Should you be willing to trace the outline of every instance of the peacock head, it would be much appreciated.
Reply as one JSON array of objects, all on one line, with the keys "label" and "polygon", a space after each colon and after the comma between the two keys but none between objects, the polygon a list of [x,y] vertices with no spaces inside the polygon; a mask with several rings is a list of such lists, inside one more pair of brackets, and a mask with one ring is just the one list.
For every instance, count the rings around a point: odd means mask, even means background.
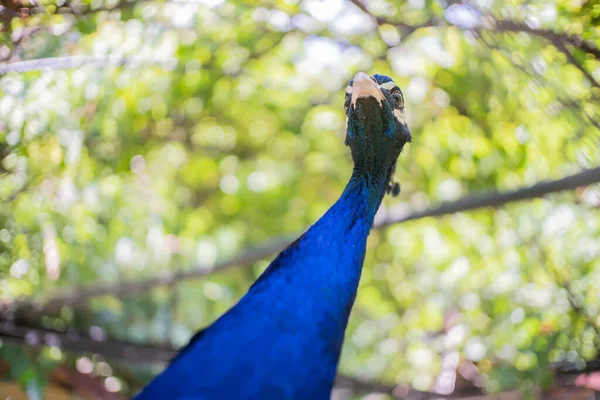
[{"label": "peacock head", "polygon": [[406,124],[404,112],[404,97],[399,87],[389,77],[378,74],[371,76],[359,71],[346,89],[346,93],[344,106],[346,111],[347,123],[346,143],[351,149],[352,156],[355,166],[355,173],[370,177],[372,182],[383,182],[386,186],[386,191],[395,195],[399,194],[399,184],[391,183],[397,159],[404,145],[411,140],[411,134]]}]

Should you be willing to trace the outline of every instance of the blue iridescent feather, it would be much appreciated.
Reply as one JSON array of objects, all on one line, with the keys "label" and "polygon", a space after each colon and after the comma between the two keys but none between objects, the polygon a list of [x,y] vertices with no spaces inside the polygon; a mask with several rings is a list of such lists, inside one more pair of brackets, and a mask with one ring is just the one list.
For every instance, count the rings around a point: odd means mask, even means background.
[{"label": "blue iridescent feather", "polygon": [[[307,232],[277,256],[267,269],[237,304],[210,326],[196,335],[163,373],[156,378],[137,396],[137,400],[172,399],[206,400],[219,399],[329,399],[334,382],[348,318],[354,302],[365,255],[367,237],[382,199],[388,189],[396,160],[403,146],[411,138],[406,125],[394,118],[394,100],[390,93],[374,84],[364,82],[364,75],[356,74],[361,85],[382,94],[383,102],[369,96],[359,97],[355,104],[350,104],[350,95],[346,98],[348,120],[347,143],[351,149],[355,167],[351,178],[340,198]],[[384,76],[374,75],[379,84],[392,80]]]}]

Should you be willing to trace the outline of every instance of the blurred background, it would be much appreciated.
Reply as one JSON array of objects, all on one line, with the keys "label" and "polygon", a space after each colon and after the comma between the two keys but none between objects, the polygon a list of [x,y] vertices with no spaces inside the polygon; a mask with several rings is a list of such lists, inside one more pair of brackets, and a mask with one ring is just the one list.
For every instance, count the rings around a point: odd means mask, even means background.
[{"label": "blurred background", "polygon": [[347,332],[334,399],[447,398],[492,399],[544,398],[593,399],[600,388],[600,360],[600,185],[600,146],[600,1],[573,0],[537,1],[453,0],[174,0],[170,1],[68,0],[7,0],[0,10],[0,399],[124,399],[132,395],[160,371],[179,346],[235,303],[283,246],[318,219],[339,196],[351,173],[352,162],[344,141],[344,88],[357,71],[390,75],[403,90],[413,141],[400,156],[396,176],[403,189],[399,197],[385,199],[369,241],[363,276]]}]

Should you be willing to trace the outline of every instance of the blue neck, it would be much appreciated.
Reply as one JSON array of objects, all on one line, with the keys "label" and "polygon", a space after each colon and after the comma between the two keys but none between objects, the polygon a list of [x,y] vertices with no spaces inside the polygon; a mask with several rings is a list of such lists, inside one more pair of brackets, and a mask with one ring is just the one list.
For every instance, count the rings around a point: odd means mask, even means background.
[{"label": "blue neck", "polygon": [[205,330],[198,334],[167,370],[160,376],[139,396],[138,400],[151,400],[167,398],[240,399],[329,399],[334,381],[348,318],[354,302],[364,260],[367,238],[377,210],[385,192],[386,177],[378,179],[355,170],[340,199],[303,236],[279,254],[239,303]]},{"label": "blue neck", "polygon": [[[332,208],[332,209],[342,202],[346,203],[349,200],[357,206],[359,212],[364,212],[366,221],[369,221],[369,227],[373,223],[376,213],[381,203],[386,191],[387,177],[385,174],[375,174],[373,175],[365,174],[361,171],[355,169],[350,180],[340,198]],[[355,207],[348,207],[351,209]]]},{"label": "blue neck", "polygon": [[[249,293],[262,291],[267,288],[274,289],[278,286],[281,279],[296,287],[285,293],[298,293],[305,290],[309,293],[315,293],[315,285],[332,288],[337,293],[341,295],[330,304],[339,313],[339,307],[346,308],[352,305],[360,277],[366,248],[366,241],[374,220],[375,215],[385,193],[387,176],[375,177],[355,170],[340,198],[307,232],[280,254],[257,281]],[[323,311],[329,307],[323,303],[317,295],[314,306]]]},{"label": "blue neck", "polygon": [[[367,238],[376,214],[385,193],[385,179],[376,179],[355,170],[351,178],[339,199],[320,220],[315,223],[300,240],[299,245],[306,245],[306,253],[318,258],[309,268],[320,270],[312,272],[322,274],[319,278],[324,285],[340,286],[340,292],[350,295],[346,300],[352,305],[363,265]],[[344,296],[339,300],[344,300]]]},{"label": "blue neck", "polygon": [[[353,304],[361,273],[365,254],[367,238],[373,223],[375,215],[385,193],[385,178],[378,179],[355,170],[343,193],[335,204],[302,236],[279,255],[256,283],[250,292],[274,289],[279,286],[281,281],[287,282],[281,286],[293,286],[284,291],[279,287],[286,295],[277,294],[281,299],[292,293],[298,294],[303,293],[305,307],[312,308],[315,313],[324,313],[330,316],[335,314],[339,321],[342,335],[351,308]],[[323,291],[329,291],[333,296],[327,302],[322,296]]]}]

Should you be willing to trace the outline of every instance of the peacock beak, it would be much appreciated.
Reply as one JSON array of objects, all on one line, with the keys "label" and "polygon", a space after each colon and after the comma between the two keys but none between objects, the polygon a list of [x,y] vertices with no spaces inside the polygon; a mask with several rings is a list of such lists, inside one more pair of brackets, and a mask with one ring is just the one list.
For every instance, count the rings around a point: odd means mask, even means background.
[{"label": "peacock beak", "polygon": [[358,72],[355,76],[353,80],[352,92],[351,101],[351,105],[356,106],[356,101],[361,98],[374,97],[378,102],[381,107],[384,97],[380,89],[378,84],[370,76],[363,72]]}]

